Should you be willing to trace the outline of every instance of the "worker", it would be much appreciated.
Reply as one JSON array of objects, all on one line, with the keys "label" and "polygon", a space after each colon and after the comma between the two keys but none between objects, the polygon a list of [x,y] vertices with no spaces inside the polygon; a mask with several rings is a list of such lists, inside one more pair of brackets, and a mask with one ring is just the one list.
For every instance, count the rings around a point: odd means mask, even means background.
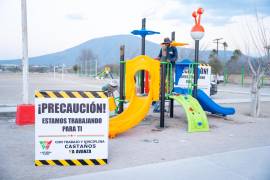
[{"label": "worker", "polygon": [[[178,57],[178,52],[176,47],[172,46],[171,47],[172,40],[171,42],[170,38],[166,37],[162,43],[160,44],[163,46],[160,50],[158,57],[154,59],[161,60],[163,53],[162,55],[162,51],[165,45],[167,53],[166,61],[171,63],[172,67],[172,72],[174,72],[175,66],[175,62],[177,61]],[[160,103],[155,101],[152,103],[154,107],[153,112],[157,112],[156,113],[160,112]],[[165,73],[167,77],[167,66],[165,70]],[[169,79],[171,78],[168,79],[173,81],[173,79]],[[169,74],[171,73],[169,72],[168,72]],[[168,82],[169,84],[171,83],[169,82]],[[166,113],[166,110],[165,111]]]}]

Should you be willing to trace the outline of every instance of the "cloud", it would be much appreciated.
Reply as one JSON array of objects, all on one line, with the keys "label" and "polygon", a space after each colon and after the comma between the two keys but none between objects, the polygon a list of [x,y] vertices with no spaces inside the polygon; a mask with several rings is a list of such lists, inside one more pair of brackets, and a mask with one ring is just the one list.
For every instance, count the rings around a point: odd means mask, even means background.
[{"label": "cloud", "polygon": [[[228,43],[231,49],[238,47],[244,42],[240,37],[246,29],[241,26],[241,21],[245,20],[250,21],[250,16],[254,17],[255,6],[258,10],[258,14],[265,19],[266,28],[270,33],[270,0],[230,0],[138,0],[134,1],[120,0],[109,1],[105,0],[94,1],[82,0],[56,0],[27,0],[28,12],[29,46],[29,55],[34,56],[59,51],[76,45],[89,39],[110,35],[122,34],[129,33],[132,29],[137,29],[141,27],[141,18],[146,17],[147,21],[146,25],[148,29],[161,32],[160,35],[146,37],[147,39],[158,43],[162,41],[163,37],[170,36],[171,31],[176,31],[176,37],[179,41],[188,42],[193,42],[189,34],[191,28],[194,24],[194,20],[191,15],[192,11],[201,6],[205,9],[205,13],[202,18],[202,23],[205,28],[206,33],[203,41],[210,41],[213,47],[209,47],[210,49],[215,48],[212,39],[222,36]],[[0,59],[17,58],[21,56],[21,7],[17,0],[0,0],[0,24],[1,28],[0,35]]]},{"label": "cloud", "polygon": [[174,0],[178,2],[197,4],[205,8],[210,9],[214,12],[227,16],[230,15],[230,16],[239,15],[248,13],[249,14],[253,12],[251,11],[256,9],[255,8],[261,13],[264,13],[270,15],[270,5],[269,0],[243,0],[239,1],[231,0],[225,0],[221,1],[213,0],[202,1],[194,0]]},{"label": "cloud", "polygon": [[270,16],[270,5],[269,0],[244,0],[240,1],[230,0],[225,0],[221,1],[213,0],[202,1],[196,0],[172,0],[174,6],[171,7],[170,11],[168,11],[163,15],[163,19],[168,20],[180,20],[184,22],[190,22],[191,13],[186,11],[192,9],[197,10],[195,9],[202,6],[205,10],[205,14],[206,14],[204,21],[214,25],[223,25],[231,22],[231,18],[234,16],[247,15],[255,15],[257,10],[258,14],[263,14],[266,16]]},{"label": "cloud", "polygon": [[76,13],[72,13],[74,14],[67,14],[65,17],[70,20],[85,20],[88,18],[85,18],[82,14]]}]

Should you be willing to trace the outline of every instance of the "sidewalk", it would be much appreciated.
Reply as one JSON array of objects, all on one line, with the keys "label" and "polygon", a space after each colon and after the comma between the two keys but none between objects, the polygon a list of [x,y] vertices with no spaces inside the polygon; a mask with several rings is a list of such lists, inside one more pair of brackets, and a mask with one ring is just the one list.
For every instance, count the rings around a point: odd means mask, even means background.
[{"label": "sidewalk", "polygon": [[186,180],[194,180],[198,179],[203,180],[251,180],[270,180],[270,146],[260,147],[215,154],[207,156],[177,160],[161,163],[139,166],[132,168],[121,169],[102,172],[60,178],[57,180],[70,180],[85,179],[98,180],[102,179],[133,180],[149,179],[162,180],[166,179],[169,180],[177,180],[181,179]]},{"label": "sidewalk", "polygon": [[[232,90],[218,90],[218,92],[224,92],[238,94],[250,94],[250,91],[246,91]],[[268,93],[261,93],[262,96],[270,96],[270,94]]]},{"label": "sidewalk", "polygon": [[1,106],[0,104],[0,113],[17,112],[16,111],[16,105],[3,105]]},{"label": "sidewalk", "polygon": [[[251,98],[231,98],[229,99],[214,99],[215,102],[219,104],[232,104],[245,103],[249,103],[251,102]],[[270,101],[270,97],[263,97],[262,99],[261,97],[261,102],[268,102]]]}]

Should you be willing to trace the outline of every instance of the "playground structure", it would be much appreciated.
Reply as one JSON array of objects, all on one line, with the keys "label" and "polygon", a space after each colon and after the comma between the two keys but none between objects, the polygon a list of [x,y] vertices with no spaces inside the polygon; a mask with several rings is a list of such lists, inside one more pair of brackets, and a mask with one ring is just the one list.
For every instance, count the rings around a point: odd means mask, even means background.
[{"label": "playground structure", "polygon": [[205,113],[201,107],[197,100],[190,95],[174,95],[169,97],[177,101],[184,109],[186,113],[186,116],[188,120],[188,132],[192,132],[201,131],[199,132],[205,131],[209,131],[209,127],[207,117]]},{"label": "playground structure", "polygon": [[[109,136],[112,138],[119,134],[124,132],[138,124],[141,120],[142,121],[147,114],[151,106],[152,102],[159,99],[159,80],[160,82],[159,68],[160,64],[159,61],[154,60],[147,56],[138,56],[131,60],[126,61],[126,73],[125,78],[126,76],[126,100],[130,101],[128,108],[121,113],[121,114],[110,119],[109,128]],[[149,92],[147,96],[137,96],[134,77],[137,71],[141,71],[142,70],[146,70],[149,72],[151,79]]]},{"label": "playground structure", "polygon": [[[212,70],[211,66],[209,64],[201,63],[198,66],[199,70],[198,81],[198,88],[199,88],[205,92],[208,96],[210,96],[214,94],[214,86],[212,89],[212,83],[211,85],[212,79],[211,70]],[[182,76],[179,79],[179,81],[176,81],[174,85],[174,87],[176,87],[189,88],[190,90],[193,80],[193,68],[191,63],[183,72]],[[181,62],[183,65],[183,61],[190,61],[189,59],[185,59]]]},{"label": "playground structure", "polygon": [[96,79],[104,79],[109,77],[109,78],[113,79],[113,77],[111,73],[111,68],[108,66],[106,66],[103,71],[97,74]]},{"label": "playground structure", "polygon": [[[192,35],[195,40],[195,63],[187,62],[176,64],[175,73],[175,79],[172,71],[171,64],[167,60],[167,47],[162,47],[162,56],[160,61],[156,60],[144,55],[138,56],[131,60],[124,61],[124,45],[120,49],[120,95],[119,112],[120,114],[110,119],[109,128],[109,134],[110,138],[114,138],[116,135],[121,134],[139,124],[146,116],[150,108],[153,100],[154,101],[160,100],[160,127],[165,128],[165,121],[164,117],[165,109],[165,100],[170,100],[170,117],[173,117],[173,102],[174,100],[184,107],[188,123],[188,132],[198,132],[209,131],[209,125],[205,111],[224,116],[234,114],[235,110],[232,108],[225,108],[220,106],[213,101],[202,91],[197,89],[197,83],[199,75],[198,66],[198,56],[199,40],[204,36],[204,30],[200,23],[201,14],[203,13],[203,9],[199,8],[197,12],[199,15],[198,21],[196,20],[197,14],[193,12],[193,16],[195,19],[195,25],[192,29]],[[173,87],[182,75],[185,68],[188,67],[194,71],[188,71],[193,74],[194,80],[187,89]],[[141,96],[136,95],[135,74],[139,71],[143,72],[141,76]],[[145,20],[143,20],[143,29],[132,33],[140,36],[140,33],[145,31]],[[142,54],[145,54],[145,33],[142,43]],[[148,95],[144,94],[145,90],[143,85],[149,83]],[[186,43],[178,43],[174,41],[171,45],[178,46],[182,46]],[[123,104],[127,100],[129,101],[129,105],[124,111]],[[146,78],[144,78],[144,71],[148,72]],[[166,65],[169,72],[166,78]],[[172,36],[172,40],[175,40],[175,35],[173,32]],[[151,78],[149,80],[149,73]],[[190,94],[192,93],[193,97]]]},{"label": "playground structure", "polygon": [[[130,104],[122,113],[117,116],[111,118],[109,125],[109,136],[112,138],[118,134],[122,133],[135,126],[144,119],[148,112],[151,106],[152,102],[159,100],[160,90],[160,62],[149,57],[141,55],[134,58],[135,59],[124,61],[126,62],[125,87],[126,93],[125,95],[126,99],[124,100],[129,100]],[[207,118],[205,113],[196,99],[191,96],[187,94],[183,95],[170,93],[172,94],[166,94],[166,100],[175,99],[178,103],[182,105],[185,110],[187,116],[188,122],[188,132],[208,131],[209,129]],[[134,77],[137,71],[145,70],[149,73],[151,78],[149,82],[150,86],[148,96],[138,96],[136,93],[135,81]]]},{"label": "playground structure", "polygon": [[[125,61],[125,73],[125,100],[128,100],[130,103],[128,107],[120,114],[110,119],[110,126],[109,136],[112,138],[119,134],[124,132],[130,129],[140,123],[145,117],[147,115],[153,101],[159,100],[160,89],[162,90],[159,83],[161,78],[160,75],[160,65],[162,63],[147,56],[140,55],[134,58],[135,59]],[[235,109],[231,108],[222,107],[217,104],[208,96],[201,90],[198,90],[197,99],[194,98],[190,95],[193,89],[186,89],[177,87],[173,87],[173,92],[168,88],[166,92],[164,101],[173,99],[183,107],[185,111],[187,119],[188,125],[188,132],[198,132],[209,131],[209,127],[207,117],[205,111],[211,112],[213,114],[224,116],[231,115],[235,113]],[[143,70],[149,72],[151,78],[150,81],[150,85],[149,92],[147,96],[139,96],[136,94],[135,79],[134,79],[136,72],[140,71]],[[190,61],[189,63],[186,61],[181,63],[176,64],[175,77],[175,82],[177,82],[181,76],[185,68],[190,67],[194,64]]]},{"label": "playground structure", "polygon": [[[198,90],[197,95],[197,99],[201,105],[204,110],[209,112],[213,114],[224,116],[231,115],[235,113],[235,112],[234,108],[230,108],[222,107],[214,102],[205,92],[199,89]],[[193,63],[189,60],[186,59],[176,65],[175,84],[178,82],[183,73],[184,69],[188,68],[193,69],[190,67],[194,66],[194,63]],[[189,88],[185,88],[175,87],[174,90],[175,92],[183,94],[191,94],[189,93],[193,90]],[[198,78],[200,72],[198,68],[197,70],[198,74]]]},{"label": "playground structure", "polygon": [[[142,28],[139,30],[134,30],[131,32],[134,36],[135,35],[141,36],[141,55],[145,55],[145,43],[146,37],[147,35],[151,35],[160,34],[160,32],[153,31],[151,30],[147,30],[146,27],[146,18],[143,18],[142,21]],[[140,84],[140,90],[142,94],[144,93],[148,93],[149,89],[149,85],[148,80],[149,80],[149,76],[148,72],[142,71],[141,72],[138,76],[138,79],[140,79],[138,83]]]},{"label": "playground structure", "polygon": [[[209,131],[209,125],[205,111],[224,116],[234,114],[235,110],[232,108],[225,108],[220,106],[210,99],[203,91],[199,90],[197,95],[198,66],[198,62],[187,62],[176,64],[175,72],[173,72],[172,64],[168,60],[167,46],[162,47],[162,53],[161,60],[156,60],[144,55],[137,56],[133,59],[125,61],[124,50],[125,52],[125,47],[121,45],[120,52],[120,92],[118,108],[115,105],[115,101],[112,97],[108,96],[110,112],[117,110],[118,115],[110,118],[109,127],[109,135],[112,139],[117,135],[123,133],[137,125],[145,118],[151,106],[153,101],[160,101],[160,128],[165,128],[165,101],[170,101],[170,118],[173,118],[174,100],[184,108],[188,123],[188,132],[200,132]],[[182,75],[184,70],[187,67],[194,71],[189,71],[194,77],[193,81],[187,89],[177,87],[173,87]],[[133,31],[133,34],[140,35],[142,36],[142,54],[145,54],[145,35],[156,34],[159,32],[145,30],[145,20],[144,18],[142,30]],[[137,95],[136,88],[135,76],[137,72],[141,72],[141,94]],[[195,32],[199,29],[195,29],[195,31],[191,33],[196,35],[195,42],[195,60],[198,59],[198,37],[202,37],[203,32]],[[99,73],[98,77],[108,77],[113,78],[109,67],[105,67],[104,71]],[[175,34],[173,31],[171,46],[182,46],[187,44],[185,43],[180,43],[175,41]],[[194,26],[200,25],[200,17],[203,11],[202,9],[198,9],[199,19],[199,24],[195,19],[196,25]],[[124,103],[128,101],[129,103],[128,107],[124,110]],[[167,68],[168,73],[165,72]],[[147,72],[145,77],[145,72]]]}]

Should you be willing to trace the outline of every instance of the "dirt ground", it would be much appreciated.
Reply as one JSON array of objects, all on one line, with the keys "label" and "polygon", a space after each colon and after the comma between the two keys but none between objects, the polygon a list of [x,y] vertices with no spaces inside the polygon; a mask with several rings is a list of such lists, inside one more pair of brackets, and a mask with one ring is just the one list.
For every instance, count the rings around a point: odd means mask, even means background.
[{"label": "dirt ground", "polygon": [[[44,179],[62,177],[72,175],[132,167],[144,164],[149,164],[180,159],[207,155],[241,149],[245,149],[255,147],[270,146],[270,117],[269,110],[270,102],[263,102],[262,106],[261,117],[256,119],[249,116],[250,110],[250,103],[226,104],[226,106],[233,106],[236,110],[236,114],[228,117],[226,119],[208,114],[210,128],[210,132],[196,133],[188,133],[185,113],[179,104],[175,106],[175,117],[171,118],[166,114],[165,124],[167,128],[159,129],[159,114],[152,113],[152,108],[148,116],[137,126],[109,141],[109,165],[90,167],[34,167],[34,126],[17,126],[15,123],[15,112],[0,112],[0,159],[3,161],[0,164],[0,179]],[[89,88],[98,90],[104,82],[94,80],[90,80],[85,77],[81,78],[73,77],[67,77],[63,80],[59,77],[55,80],[44,77],[35,76],[31,81],[31,93],[37,88],[44,87],[50,89],[74,89],[89,90]],[[20,96],[17,94],[21,85],[19,77],[9,76],[5,78],[0,78],[1,104],[14,104],[20,102]],[[242,88],[236,85],[219,86],[223,91],[212,97],[216,99],[229,97],[234,98],[240,97],[247,98],[247,94],[230,93],[230,91],[248,92],[250,88],[246,87]],[[263,93],[270,93],[269,89],[264,89]],[[15,79],[18,84],[14,83]]]},{"label": "dirt ground", "polygon": [[166,128],[162,130],[158,128],[159,124],[159,114],[150,113],[149,116],[136,127],[117,137],[109,141],[109,164],[105,166],[87,167],[34,167],[34,126],[26,126],[20,127],[14,124],[14,113],[0,114],[0,130],[1,134],[0,139],[0,146],[1,152],[0,157],[4,163],[0,163],[0,179],[41,179],[54,178],[66,176],[101,171],[130,167],[146,164],[168,161],[229,151],[270,145],[270,130],[270,117],[268,109],[270,103],[265,103],[262,109],[262,117],[255,119],[249,116],[249,104],[231,105],[236,108],[237,113],[226,119],[208,115],[210,126],[210,132],[198,133],[188,133],[185,114],[180,106],[175,107],[175,116],[172,120],[167,113],[165,122]]}]

